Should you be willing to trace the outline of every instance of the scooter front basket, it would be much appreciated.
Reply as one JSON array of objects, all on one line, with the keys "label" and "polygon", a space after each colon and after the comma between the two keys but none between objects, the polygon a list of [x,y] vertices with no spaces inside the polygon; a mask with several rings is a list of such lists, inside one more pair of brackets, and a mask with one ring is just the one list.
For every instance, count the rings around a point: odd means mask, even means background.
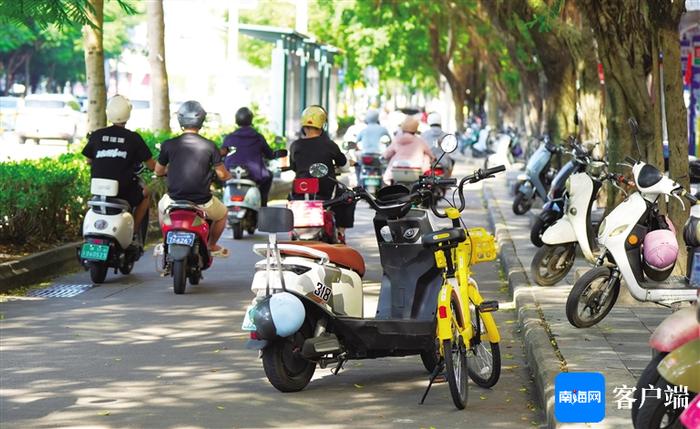
[{"label": "scooter front basket", "polygon": [[486,229],[479,227],[474,227],[467,230],[471,246],[471,263],[474,264],[492,261],[497,258],[497,249],[494,236],[489,233]]}]

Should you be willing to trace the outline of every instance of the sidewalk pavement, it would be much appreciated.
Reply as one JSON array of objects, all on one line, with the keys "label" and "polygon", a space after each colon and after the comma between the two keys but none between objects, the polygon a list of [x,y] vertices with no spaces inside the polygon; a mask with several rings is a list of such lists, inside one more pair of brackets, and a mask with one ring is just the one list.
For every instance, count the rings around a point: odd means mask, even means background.
[{"label": "sidewalk pavement", "polygon": [[[603,428],[630,428],[632,424],[629,409],[620,409],[613,389],[624,386],[633,387],[652,356],[648,344],[650,334],[671,311],[664,307],[638,303],[632,299],[619,299],[607,317],[596,326],[586,329],[578,329],[570,325],[565,314],[565,303],[573,283],[576,269],[589,266],[581,256],[577,257],[577,262],[567,277],[555,286],[539,287],[530,276],[530,263],[537,249],[530,241],[530,226],[532,214],[516,217],[511,208],[513,197],[509,193],[504,174],[495,179],[484,182],[484,192],[490,219],[500,247],[501,262],[506,273],[522,327],[528,362],[532,369],[549,427],[566,428],[588,427]],[[566,371],[590,371],[603,373],[606,380],[606,417],[600,424],[560,424],[554,417],[554,379],[558,373]]]}]

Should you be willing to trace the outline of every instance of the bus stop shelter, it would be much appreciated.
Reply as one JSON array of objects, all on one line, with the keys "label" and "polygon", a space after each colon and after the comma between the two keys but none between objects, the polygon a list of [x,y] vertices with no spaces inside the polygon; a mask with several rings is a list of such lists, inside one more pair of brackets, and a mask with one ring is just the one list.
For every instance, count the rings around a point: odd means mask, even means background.
[{"label": "bus stop shelter", "polygon": [[316,104],[324,107],[329,112],[329,131],[332,135],[337,129],[336,110],[338,70],[333,61],[339,50],[332,46],[320,43],[313,38],[290,29],[266,26],[239,24],[238,30],[241,34],[274,44],[271,63],[272,113],[270,124],[277,135],[294,138],[299,130],[299,121],[302,110],[307,106]]}]

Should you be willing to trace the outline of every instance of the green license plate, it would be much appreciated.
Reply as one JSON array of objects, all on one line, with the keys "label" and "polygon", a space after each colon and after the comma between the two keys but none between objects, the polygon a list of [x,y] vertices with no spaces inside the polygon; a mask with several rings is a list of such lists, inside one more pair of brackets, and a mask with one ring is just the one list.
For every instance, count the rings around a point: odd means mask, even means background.
[{"label": "green license plate", "polygon": [[253,319],[252,312],[255,307],[252,305],[247,308],[242,326],[242,330],[247,331],[255,331],[256,329]]},{"label": "green license plate", "polygon": [[90,243],[84,243],[81,249],[81,259],[91,260],[106,261],[108,257],[109,251],[109,245],[94,244]]}]

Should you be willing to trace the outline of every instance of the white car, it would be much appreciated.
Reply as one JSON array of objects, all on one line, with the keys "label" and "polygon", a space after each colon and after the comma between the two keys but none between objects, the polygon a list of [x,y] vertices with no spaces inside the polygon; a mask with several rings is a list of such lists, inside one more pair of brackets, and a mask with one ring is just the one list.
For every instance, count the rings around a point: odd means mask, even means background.
[{"label": "white car", "polygon": [[68,94],[33,94],[27,96],[24,101],[24,105],[19,112],[15,130],[20,143],[24,143],[28,139],[34,139],[38,145],[39,139],[53,139],[66,140],[69,144],[74,142],[79,136],[79,132],[84,129],[85,116],[80,112],[80,104],[76,98]]}]

